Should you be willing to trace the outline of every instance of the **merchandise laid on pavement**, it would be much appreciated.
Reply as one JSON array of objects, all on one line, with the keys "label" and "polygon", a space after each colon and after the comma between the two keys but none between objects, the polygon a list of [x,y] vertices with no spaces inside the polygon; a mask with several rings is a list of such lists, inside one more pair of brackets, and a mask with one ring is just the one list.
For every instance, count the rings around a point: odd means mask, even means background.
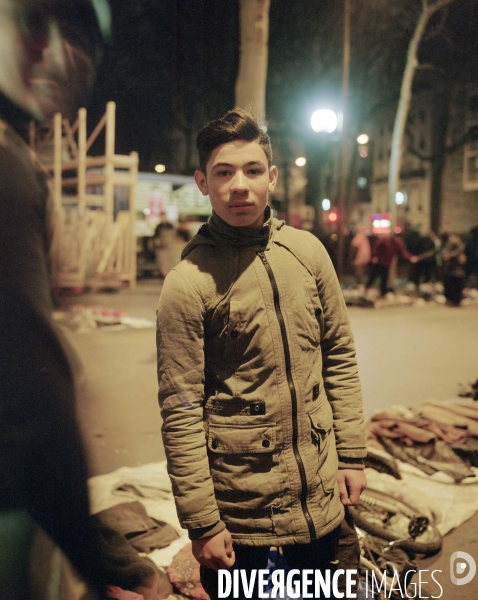
[{"label": "merchandise laid on pavement", "polygon": [[56,311],[52,314],[56,323],[62,325],[71,329],[78,333],[85,333],[97,330],[103,332],[107,332],[132,329],[154,328],[156,325],[155,321],[147,319],[130,317],[119,310],[105,308],[101,306],[86,306],[82,304],[72,304],[68,310]]},{"label": "merchandise laid on pavement", "polygon": [[[158,547],[148,553],[171,587],[166,598],[206,598],[199,582],[198,566],[191,554],[188,536],[179,526],[159,439],[160,420],[156,397],[154,334],[154,313],[161,287],[159,281],[141,282],[138,291],[124,290],[116,294],[96,294],[64,299],[56,318],[76,344],[85,363],[83,373],[94,393],[80,399],[80,410],[93,459],[93,476],[89,479],[92,511],[97,514],[112,508],[141,504],[148,518],[169,525],[178,537],[163,547]],[[423,585],[422,596],[439,596],[447,600],[470,600],[475,597],[472,582],[457,589],[449,577],[450,557],[456,551],[463,551],[478,558],[472,547],[476,536],[478,467],[474,463],[478,450],[474,448],[478,422],[475,418],[474,380],[457,383],[462,372],[454,378],[457,395],[448,400],[409,401],[404,393],[398,405],[396,397],[384,396],[367,410],[370,449],[366,468],[369,498],[383,493],[397,501],[404,501],[433,523],[442,538],[442,550],[430,554],[416,555],[414,560],[422,571],[422,580],[427,581],[424,571],[439,570],[438,580],[443,589],[441,596],[436,585]],[[434,310],[418,311],[401,310],[371,312],[352,307],[352,320],[355,324],[359,362],[364,364],[365,384],[370,385],[367,360],[378,341],[400,332],[397,352],[403,352],[403,319],[427,323],[426,332],[435,322],[434,313],[440,313],[439,324],[446,317],[447,331],[460,333],[476,312],[475,303],[464,304],[464,310],[449,309],[437,302],[424,300],[426,306]],[[407,519],[390,518],[396,535],[407,538]],[[145,330],[125,327],[121,319],[130,315],[133,320],[145,321]],[[162,546],[159,526],[146,522],[147,528],[141,535],[155,533],[155,542]],[[284,568],[283,564],[271,552],[270,568]],[[451,352],[448,339],[443,339],[445,354]],[[381,333],[379,337],[371,329],[371,319]],[[130,405],[131,416],[125,421],[125,408]],[[107,406],[110,387],[112,391],[111,410]],[[389,362],[401,359],[392,351]],[[372,377],[386,377],[381,369]],[[110,336],[101,335],[104,331],[118,332]],[[413,377],[409,366],[404,378]],[[391,323],[391,329],[383,329],[385,323]],[[113,347],[115,359],[108,359]],[[145,514],[140,516],[145,527]],[[366,533],[364,539],[374,538]],[[429,369],[429,383],[433,376]]]}]

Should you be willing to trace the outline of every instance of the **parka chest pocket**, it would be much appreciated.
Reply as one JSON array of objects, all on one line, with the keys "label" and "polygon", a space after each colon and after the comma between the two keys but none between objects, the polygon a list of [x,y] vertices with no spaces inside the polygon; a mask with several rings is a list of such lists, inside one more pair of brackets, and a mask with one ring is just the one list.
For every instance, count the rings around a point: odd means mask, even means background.
[{"label": "parka chest pocket", "polygon": [[208,449],[214,453],[229,454],[239,454],[244,455],[248,454],[269,453],[274,452],[276,445],[276,437],[275,424],[265,425],[248,426],[210,425],[208,433]]},{"label": "parka chest pocket", "polygon": [[332,410],[328,402],[324,400],[318,408],[309,414],[311,425],[311,432],[312,442],[317,449],[317,471],[325,493],[331,493],[335,486],[336,478],[338,467],[338,459],[336,449]]}]

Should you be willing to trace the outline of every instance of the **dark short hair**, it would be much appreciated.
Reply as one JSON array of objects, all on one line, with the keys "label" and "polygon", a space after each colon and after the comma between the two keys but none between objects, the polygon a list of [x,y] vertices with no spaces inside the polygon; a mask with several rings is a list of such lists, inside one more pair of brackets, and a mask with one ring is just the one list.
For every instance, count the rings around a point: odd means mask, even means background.
[{"label": "dark short hair", "polygon": [[272,151],[269,136],[261,128],[256,118],[248,112],[240,108],[236,108],[228,111],[222,118],[215,119],[201,129],[198,134],[196,140],[196,146],[199,152],[199,160],[200,170],[205,173],[207,163],[214,149],[223,144],[237,140],[252,141],[257,141],[263,149],[266,155],[269,167],[272,165]]}]

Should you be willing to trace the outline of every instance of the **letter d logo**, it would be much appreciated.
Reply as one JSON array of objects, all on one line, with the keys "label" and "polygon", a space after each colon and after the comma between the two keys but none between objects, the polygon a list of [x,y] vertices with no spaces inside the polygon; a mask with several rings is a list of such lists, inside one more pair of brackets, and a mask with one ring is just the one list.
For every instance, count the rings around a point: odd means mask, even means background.
[{"label": "letter d logo", "polygon": [[[452,582],[456,585],[463,585],[469,583],[474,577],[476,573],[476,563],[472,556],[465,552],[461,551],[456,551],[451,555],[450,564],[450,577]],[[468,562],[469,571],[465,577],[458,578],[456,574],[461,575],[466,569],[467,564]],[[462,560],[458,563],[454,563],[458,559]],[[463,562],[464,559],[467,562]]]}]

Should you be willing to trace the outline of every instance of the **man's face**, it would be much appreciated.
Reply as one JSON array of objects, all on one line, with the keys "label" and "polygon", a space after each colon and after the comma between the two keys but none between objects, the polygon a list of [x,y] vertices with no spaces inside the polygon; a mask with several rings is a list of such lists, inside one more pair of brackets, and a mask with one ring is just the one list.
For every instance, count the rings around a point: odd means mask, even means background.
[{"label": "man's face", "polygon": [[0,89],[11,101],[40,121],[49,120],[57,111],[70,118],[85,99],[94,79],[94,67],[87,51],[67,33],[68,27],[64,22],[60,24],[53,11],[48,9],[55,3],[40,0],[0,0]]},{"label": "man's face", "polygon": [[245,226],[260,227],[263,223],[264,213],[268,200],[269,193],[274,190],[277,179],[277,168],[273,166],[269,168],[266,154],[258,142],[252,141],[237,140],[218,146],[211,154],[206,167],[206,173],[196,171],[195,180],[203,195],[209,195],[212,207],[218,216],[230,225],[238,227]]}]

